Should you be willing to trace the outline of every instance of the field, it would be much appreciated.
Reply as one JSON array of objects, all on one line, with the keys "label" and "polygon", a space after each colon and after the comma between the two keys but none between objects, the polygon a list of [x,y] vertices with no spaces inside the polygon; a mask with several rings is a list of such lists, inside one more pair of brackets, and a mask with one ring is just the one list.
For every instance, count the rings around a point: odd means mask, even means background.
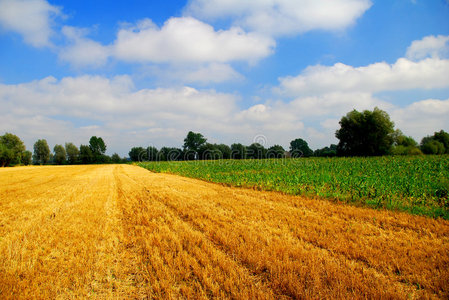
[{"label": "field", "polygon": [[0,298],[131,298],[196,299],[219,298],[249,299],[332,298],[381,298],[388,299],[449,298],[449,221],[396,212],[375,210],[279,193],[233,188],[169,174],[156,174],[132,165],[92,165],[53,167],[21,167],[0,169]]},{"label": "field", "polygon": [[184,176],[240,187],[240,186],[272,191],[278,191],[290,194],[331,199],[353,204],[371,207],[405,211],[416,214],[449,219],[449,156],[386,157],[362,158],[317,158],[250,160],[193,161],[189,162],[156,162],[140,163],[141,166],[152,171],[177,174]]}]

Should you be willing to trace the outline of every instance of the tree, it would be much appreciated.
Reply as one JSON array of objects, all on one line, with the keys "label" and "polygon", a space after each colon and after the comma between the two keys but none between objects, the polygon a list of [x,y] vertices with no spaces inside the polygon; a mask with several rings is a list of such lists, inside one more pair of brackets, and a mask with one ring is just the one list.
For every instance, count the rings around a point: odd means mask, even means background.
[{"label": "tree", "polygon": [[337,145],[333,144],[332,143],[329,147],[325,147],[321,149],[318,149],[314,151],[314,156],[319,157],[333,157],[337,155]]},{"label": "tree", "polygon": [[158,159],[158,149],[155,147],[149,146],[147,149],[147,159],[150,161],[157,161]]},{"label": "tree", "polygon": [[114,153],[111,157],[112,164],[113,163],[121,163],[123,161],[121,157],[116,153]]},{"label": "tree", "polygon": [[267,153],[267,158],[281,158],[285,157],[285,149],[281,146],[279,145],[275,145],[268,148]]},{"label": "tree", "polygon": [[30,165],[32,162],[32,155],[31,151],[30,151],[27,150],[22,153],[22,163],[25,165]]},{"label": "tree", "polygon": [[417,143],[412,137],[404,135],[401,130],[397,129],[392,133],[393,145],[391,150],[391,154],[394,155],[417,155],[422,154],[421,150],[418,148],[418,144]]},{"label": "tree", "polygon": [[133,147],[128,153],[131,160],[136,162],[139,161],[147,161],[148,159],[148,153],[146,149],[142,147]]},{"label": "tree", "polygon": [[425,154],[431,154],[436,155],[445,153],[445,149],[444,144],[439,141],[435,140],[433,137],[427,136],[429,137],[424,137],[421,142],[421,151]]},{"label": "tree", "polygon": [[221,152],[221,157],[224,159],[230,159],[231,157],[231,149],[228,145],[222,144],[218,144],[220,145],[216,145],[217,149]]},{"label": "tree", "polygon": [[54,152],[54,163],[60,165],[66,162],[67,157],[65,148],[61,145],[55,145],[53,150]]},{"label": "tree", "polygon": [[355,110],[350,112],[340,120],[340,129],[336,131],[336,136],[340,141],[337,147],[337,151],[338,155],[349,156],[372,156],[383,155],[389,153],[393,143],[392,133],[394,132],[394,124],[390,119],[388,114],[376,107],[373,111],[366,110],[362,112]]},{"label": "tree", "polygon": [[313,151],[309,148],[308,143],[304,140],[300,138],[291,141],[290,144],[290,152],[292,157],[309,157],[313,155]]},{"label": "tree", "polygon": [[158,160],[161,161],[178,161],[183,159],[183,152],[181,149],[177,148],[166,147],[162,147],[158,153]]},{"label": "tree", "polygon": [[251,159],[261,159],[266,158],[266,154],[267,150],[260,144],[258,143],[254,143],[247,147],[247,157]]},{"label": "tree", "polygon": [[[9,157],[8,162],[8,163],[4,165],[15,164],[20,164],[21,162],[22,154],[25,150],[25,146],[22,140],[17,136],[13,134],[9,133],[6,133],[2,136],[0,136],[0,144],[4,145],[5,148],[11,150],[6,152],[9,154],[4,157]],[[10,154],[10,153],[12,153],[12,158]]]},{"label": "tree", "polygon": [[79,152],[80,150],[79,158],[80,162],[84,164],[89,164],[94,162],[94,156],[90,147],[86,145],[80,145]]},{"label": "tree", "polygon": [[205,144],[207,140],[202,134],[189,131],[185,139],[184,138],[184,143],[183,147],[185,154],[185,159],[190,160],[199,158],[198,157],[198,151],[201,146]]},{"label": "tree", "polygon": [[206,144],[201,145],[198,150],[198,158],[202,160],[215,160],[220,159],[222,158],[222,154],[220,150],[216,144],[204,143]]},{"label": "tree", "polygon": [[78,162],[79,158],[80,152],[77,146],[76,146],[72,143],[66,143],[65,145],[65,149],[67,157],[67,160],[69,164],[74,164]]},{"label": "tree", "polygon": [[34,153],[33,158],[35,163],[38,164],[46,164],[50,159],[50,149],[46,140],[44,139],[39,139],[34,145]]},{"label": "tree", "polygon": [[89,141],[89,147],[92,153],[94,158],[94,162],[104,162],[105,160],[104,155],[106,151],[106,145],[102,138],[100,137],[92,136]]},{"label": "tree", "polygon": [[235,143],[231,145],[231,158],[234,159],[246,159],[247,157],[247,147],[239,143]]},{"label": "tree", "polygon": [[1,143],[0,144],[0,163],[1,167],[4,167],[9,165],[10,163],[14,158],[14,152],[5,145]]},{"label": "tree", "polygon": [[435,132],[433,137],[434,139],[435,140],[443,144],[445,151],[446,154],[449,154],[449,133],[446,132],[442,130],[438,131],[440,132]]}]

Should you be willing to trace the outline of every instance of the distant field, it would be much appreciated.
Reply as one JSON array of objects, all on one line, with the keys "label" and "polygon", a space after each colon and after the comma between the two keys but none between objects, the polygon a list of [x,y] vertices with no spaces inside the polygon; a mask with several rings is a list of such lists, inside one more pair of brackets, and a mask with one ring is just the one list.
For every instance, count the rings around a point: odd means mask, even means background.
[{"label": "distant field", "polygon": [[288,194],[327,198],[370,207],[405,211],[415,214],[449,219],[449,155],[444,156],[381,157],[365,158],[310,158],[288,159],[248,160],[196,161],[184,162],[156,162],[140,163],[139,165],[151,171],[178,174],[184,176],[240,187],[248,187],[272,191],[280,191]]},{"label": "distant field", "polygon": [[156,173],[132,165],[90,165],[86,166],[60,166],[0,168],[0,299],[304,299],[449,299],[449,221],[384,210],[380,211],[279,193],[229,187],[175,175]]}]

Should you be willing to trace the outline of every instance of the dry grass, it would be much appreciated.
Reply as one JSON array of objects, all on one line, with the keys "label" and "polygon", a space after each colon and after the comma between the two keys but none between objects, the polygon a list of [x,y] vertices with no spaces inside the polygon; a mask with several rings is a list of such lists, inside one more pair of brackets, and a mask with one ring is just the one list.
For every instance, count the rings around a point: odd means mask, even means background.
[{"label": "dry grass", "polygon": [[81,297],[104,298],[224,298],[253,299],[288,298],[379,298],[394,299],[417,298],[449,298],[449,222],[404,214],[345,206],[329,202],[266,192],[230,188],[172,175],[154,174],[134,166],[109,166],[35,167],[0,169],[0,298],[76,298]]}]

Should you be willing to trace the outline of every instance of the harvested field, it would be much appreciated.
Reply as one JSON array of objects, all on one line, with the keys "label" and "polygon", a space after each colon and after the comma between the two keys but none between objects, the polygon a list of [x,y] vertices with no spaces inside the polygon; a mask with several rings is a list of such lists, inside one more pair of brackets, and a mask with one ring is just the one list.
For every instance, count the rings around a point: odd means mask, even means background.
[{"label": "harvested field", "polygon": [[296,196],[228,187],[173,175],[152,173],[137,166],[123,165],[94,165],[54,167],[19,167],[0,170],[0,298],[72,298],[83,297],[106,298],[236,298],[240,299],[301,298],[397,298],[449,298],[449,221],[387,211],[380,211]]}]

